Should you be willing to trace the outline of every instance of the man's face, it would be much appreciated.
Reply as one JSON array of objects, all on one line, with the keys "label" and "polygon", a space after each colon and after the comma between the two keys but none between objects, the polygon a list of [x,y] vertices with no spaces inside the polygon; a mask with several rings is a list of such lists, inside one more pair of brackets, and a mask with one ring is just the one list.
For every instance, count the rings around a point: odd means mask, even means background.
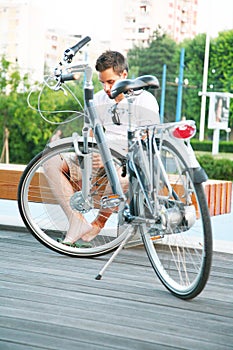
[{"label": "man's face", "polygon": [[100,73],[99,71],[99,81],[103,84],[103,88],[104,90],[110,98],[110,92],[113,85],[117,80],[121,79],[125,79],[127,76],[127,72],[125,69],[120,75],[115,72],[114,72],[113,68],[109,68]]}]

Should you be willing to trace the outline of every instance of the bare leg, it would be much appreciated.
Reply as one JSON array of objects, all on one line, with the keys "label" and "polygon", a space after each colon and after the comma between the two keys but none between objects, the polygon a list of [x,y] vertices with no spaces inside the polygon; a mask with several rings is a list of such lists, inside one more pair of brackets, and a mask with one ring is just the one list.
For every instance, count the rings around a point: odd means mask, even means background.
[{"label": "bare leg", "polygon": [[[92,223],[93,228],[87,233],[82,236],[82,240],[89,242],[96,237],[104,226],[106,222],[112,213],[112,210],[110,209],[100,209],[99,213],[97,217]],[[119,169],[118,174],[124,192],[126,192],[128,188],[128,177],[121,177],[120,173],[123,170]],[[110,185],[108,183],[108,186],[106,188],[105,194],[107,193],[111,193]]]},{"label": "bare leg", "polygon": [[89,242],[96,237],[104,226],[106,222],[112,213],[112,212],[110,209],[107,211],[100,210],[98,215],[96,219],[92,222],[92,229],[88,232],[82,236],[82,240],[88,242]]},{"label": "bare leg", "polygon": [[76,241],[81,238],[83,234],[87,233],[93,229],[92,225],[86,221],[84,217],[80,213],[73,211],[70,205],[70,199],[74,192],[73,188],[70,182],[63,173],[68,173],[68,167],[67,163],[58,156],[53,158],[53,160],[47,162],[44,168],[50,187],[55,197],[58,201],[67,217],[69,221],[69,228],[65,237],[64,242],[74,243]]},{"label": "bare leg", "polygon": [[[64,174],[69,173],[69,168],[66,161],[61,159],[60,155],[54,157],[52,161],[48,161],[44,167],[45,173],[49,184],[54,196],[58,201],[67,217],[69,221],[69,228],[67,232],[66,236],[63,242],[66,243],[73,243],[81,238],[85,241],[88,242],[95,238],[99,233],[104,226],[109,217],[112,213],[112,209],[100,209],[99,213],[95,220],[91,224],[86,221],[82,214],[72,210],[70,203],[70,199],[74,192],[73,186],[69,180]],[[128,187],[128,179],[120,177],[121,170],[118,171],[124,191],[126,191]],[[109,183],[104,191],[103,195],[105,195],[112,192]],[[77,170],[79,170],[80,174],[77,175],[81,181],[81,173],[77,164]]]}]

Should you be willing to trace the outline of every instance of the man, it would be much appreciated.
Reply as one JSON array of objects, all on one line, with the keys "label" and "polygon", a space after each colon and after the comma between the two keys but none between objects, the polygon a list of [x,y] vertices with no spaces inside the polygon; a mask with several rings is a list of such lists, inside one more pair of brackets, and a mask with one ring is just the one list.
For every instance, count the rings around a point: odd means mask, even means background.
[{"label": "man", "polygon": [[[128,123],[128,103],[123,93],[117,96],[114,100],[110,98],[111,89],[114,83],[118,80],[127,78],[128,74],[128,65],[126,60],[122,54],[116,51],[106,51],[97,59],[95,68],[99,73],[99,80],[103,85],[103,89],[95,94],[94,98],[94,102],[98,109],[98,113],[100,120],[104,126],[107,139],[111,140],[111,147],[115,142],[116,148],[119,144],[121,148],[126,149],[127,145],[126,139]],[[137,96],[133,104],[133,118],[131,121],[131,125],[140,126],[148,124],[160,123],[159,114],[159,109],[158,104],[154,96],[150,93],[144,90],[135,93]],[[125,140],[124,144],[121,143]]]},{"label": "man", "polygon": [[[110,92],[113,85],[117,80],[127,78],[128,74],[128,65],[124,56],[120,53],[116,51],[106,51],[97,59],[95,68],[99,74],[99,80],[103,85],[103,89],[95,94],[94,100],[101,122],[104,127],[107,140],[111,141],[111,147],[126,151],[127,147],[128,103],[123,93],[117,96],[114,100],[110,98]],[[79,167],[74,159],[62,159],[58,156],[56,160],[52,165],[47,167],[48,178],[52,177],[52,182],[60,186],[59,191],[66,194],[60,203],[69,221],[69,229],[63,242],[66,244],[71,244],[75,242],[80,238],[84,241],[89,242],[100,232],[110,214],[108,210],[102,211],[96,219],[91,224],[87,222],[81,214],[72,210],[68,199],[73,195],[74,191],[70,181],[62,174],[69,173],[71,180],[75,181],[80,180],[81,173]],[[133,103],[133,119],[130,124],[139,126],[142,125],[159,123],[159,110],[157,101],[149,92],[142,90],[137,93],[138,94]],[[100,156],[96,154],[93,158],[93,169],[100,169],[103,165]],[[64,177],[61,184],[61,177]]]}]

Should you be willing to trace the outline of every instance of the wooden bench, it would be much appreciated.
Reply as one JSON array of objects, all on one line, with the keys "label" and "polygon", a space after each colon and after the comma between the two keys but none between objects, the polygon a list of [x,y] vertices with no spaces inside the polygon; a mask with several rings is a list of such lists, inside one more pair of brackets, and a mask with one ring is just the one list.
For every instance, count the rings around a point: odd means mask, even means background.
[{"label": "wooden bench", "polygon": [[[232,186],[232,181],[212,180],[208,180],[204,185],[205,192],[207,200],[210,213],[211,216],[226,214],[231,212]],[[0,164],[0,198],[3,199],[17,200],[17,192],[19,180],[23,171],[26,167],[24,165],[6,164]],[[51,201],[52,195],[50,192],[49,197]],[[37,199],[38,201],[40,197],[38,193]],[[47,188],[49,186],[44,186]],[[43,194],[43,199],[45,198]]]},{"label": "wooden bench", "polygon": [[[24,165],[4,164],[0,164],[0,199],[4,199],[17,200],[18,185],[23,171],[24,171],[25,167]],[[33,178],[32,185],[32,191],[30,192],[29,199],[35,202],[41,202],[41,198],[48,203],[56,203],[54,197],[46,179],[43,173],[39,173]]]},{"label": "wooden bench", "polygon": [[230,181],[214,180],[209,180],[205,183],[204,187],[210,214],[212,216],[230,213],[231,212],[232,194],[232,182]]}]

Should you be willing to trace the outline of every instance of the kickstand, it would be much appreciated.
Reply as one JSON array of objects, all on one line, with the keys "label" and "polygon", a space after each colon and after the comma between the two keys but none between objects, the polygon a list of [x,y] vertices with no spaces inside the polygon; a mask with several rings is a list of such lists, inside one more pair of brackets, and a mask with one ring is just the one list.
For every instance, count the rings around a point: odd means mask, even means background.
[{"label": "kickstand", "polygon": [[100,280],[102,278],[103,274],[107,268],[112,262],[115,258],[120,252],[123,248],[124,246],[132,235],[132,233],[130,229],[129,231],[125,238],[121,243],[119,246],[107,262],[96,277],[95,278],[96,280]]}]

